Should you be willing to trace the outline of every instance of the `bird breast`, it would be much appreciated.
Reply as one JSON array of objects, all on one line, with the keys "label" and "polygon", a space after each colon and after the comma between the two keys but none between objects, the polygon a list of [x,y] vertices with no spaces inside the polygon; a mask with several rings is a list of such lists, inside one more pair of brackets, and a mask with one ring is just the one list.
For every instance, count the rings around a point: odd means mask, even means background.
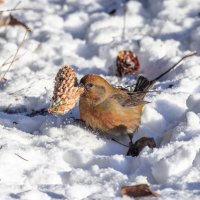
[{"label": "bird breast", "polygon": [[97,129],[106,133],[114,134],[115,135],[122,134],[126,134],[133,133],[138,127],[140,123],[141,114],[141,110],[142,109],[137,106],[135,106],[125,107],[119,104],[116,100],[109,98],[97,105],[93,105],[88,102],[84,97],[81,97],[80,100],[79,104],[80,110],[80,117],[86,124],[88,126],[95,130]]}]

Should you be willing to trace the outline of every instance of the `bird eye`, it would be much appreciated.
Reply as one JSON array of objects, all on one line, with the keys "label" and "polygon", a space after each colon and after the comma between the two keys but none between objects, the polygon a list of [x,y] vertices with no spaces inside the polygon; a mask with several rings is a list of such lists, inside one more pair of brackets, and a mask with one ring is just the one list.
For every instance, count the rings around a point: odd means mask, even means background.
[{"label": "bird eye", "polygon": [[87,90],[91,89],[94,85],[91,83],[87,83],[89,84],[85,84],[87,85],[85,86]]}]

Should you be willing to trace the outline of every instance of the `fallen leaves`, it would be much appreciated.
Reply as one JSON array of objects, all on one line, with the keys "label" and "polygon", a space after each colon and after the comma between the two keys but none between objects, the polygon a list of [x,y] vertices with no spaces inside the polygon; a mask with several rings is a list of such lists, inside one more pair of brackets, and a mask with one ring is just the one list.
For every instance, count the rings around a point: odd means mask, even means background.
[{"label": "fallen leaves", "polygon": [[9,25],[12,26],[20,26],[22,27],[29,32],[31,32],[31,31],[30,27],[26,25],[26,24],[19,20],[15,17],[11,15],[7,18],[2,18],[4,17],[0,16],[0,27]]},{"label": "fallen leaves", "polygon": [[141,185],[129,186],[122,186],[121,189],[121,195],[123,196],[125,195],[131,197],[142,197],[151,196],[158,197],[161,195],[155,192],[150,189],[149,185],[145,184],[139,184]]},{"label": "fallen leaves", "polygon": [[143,149],[144,147],[148,146],[150,148],[155,148],[156,146],[156,144],[154,138],[142,137],[129,147],[129,149],[127,155],[132,156],[134,157],[139,155],[139,154]]}]

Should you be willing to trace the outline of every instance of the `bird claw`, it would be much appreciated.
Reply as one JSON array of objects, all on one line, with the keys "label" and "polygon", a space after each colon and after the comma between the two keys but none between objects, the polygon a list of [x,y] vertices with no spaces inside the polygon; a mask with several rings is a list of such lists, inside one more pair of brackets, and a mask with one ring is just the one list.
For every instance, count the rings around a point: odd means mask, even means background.
[{"label": "bird claw", "polygon": [[149,146],[147,147],[152,148],[156,147],[156,144],[154,139],[153,138],[143,137],[141,138],[134,143],[132,143],[132,140],[129,144],[129,149],[127,153],[127,156],[131,156],[133,157],[138,156],[141,151],[142,151],[145,146]]}]

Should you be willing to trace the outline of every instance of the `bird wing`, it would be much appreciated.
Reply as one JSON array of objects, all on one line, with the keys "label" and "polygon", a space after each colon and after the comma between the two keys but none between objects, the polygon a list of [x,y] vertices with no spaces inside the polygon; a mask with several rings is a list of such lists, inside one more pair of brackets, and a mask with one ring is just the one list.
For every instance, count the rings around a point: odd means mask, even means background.
[{"label": "bird wing", "polygon": [[135,94],[137,93],[133,94],[127,94],[129,93],[124,94],[120,93],[115,93],[117,94],[114,94],[110,97],[115,100],[121,105],[125,107],[137,106],[140,105],[149,103],[149,102],[142,100],[144,99],[142,99],[138,97],[142,94],[138,95]]},{"label": "bird wing", "polygon": [[123,106],[134,106],[143,105],[149,103],[149,102],[144,100],[144,98],[146,94],[153,85],[156,82],[153,80],[149,80],[145,77],[140,75],[137,81],[135,86],[134,91],[129,91],[128,89],[122,88],[118,88],[118,92],[119,91],[120,89],[121,93],[117,93],[113,94],[111,98],[115,99],[117,101]]}]

